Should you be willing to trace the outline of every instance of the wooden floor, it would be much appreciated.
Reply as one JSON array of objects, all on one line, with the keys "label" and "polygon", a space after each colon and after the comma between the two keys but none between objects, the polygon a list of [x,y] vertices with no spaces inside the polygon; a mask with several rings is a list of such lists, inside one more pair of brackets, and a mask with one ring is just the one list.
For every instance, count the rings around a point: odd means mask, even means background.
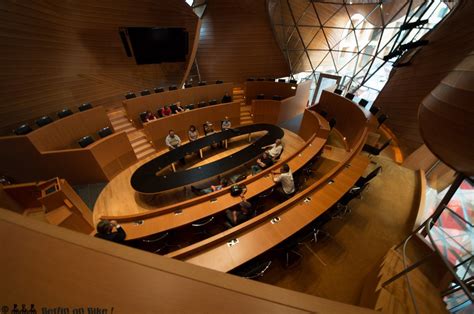
[{"label": "wooden floor", "polygon": [[[116,216],[141,213],[149,210],[158,208],[194,197],[194,195],[189,188],[184,188],[169,192],[161,193],[155,198],[141,196],[133,190],[130,184],[131,177],[135,170],[143,164],[160,155],[168,150],[163,150],[144,159],[138,162],[121,173],[108,183],[99,196],[95,204],[93,214],[94,223],[97,223],[100,217],[106,215]],[[204,150],[204,160],[199,159],[197,153],[186,158],[187,163],[185,167],[176,169],[179,170],[187,169],[209,163],[225,157],[242,149],[249,145],[248,138],[245,134],[245,136],[237,137],[228,143],[228,150],[220,149],[213,150],[209,149]],[[284,129],[285,133],[283,139],[284,146],[283,159],[290,155],[304,145],[304,140],[294,133]],[[252,134],[252,141],[254,141],[264,134],[264,132]],[[164,171],[172,171],[170,169]]]}]

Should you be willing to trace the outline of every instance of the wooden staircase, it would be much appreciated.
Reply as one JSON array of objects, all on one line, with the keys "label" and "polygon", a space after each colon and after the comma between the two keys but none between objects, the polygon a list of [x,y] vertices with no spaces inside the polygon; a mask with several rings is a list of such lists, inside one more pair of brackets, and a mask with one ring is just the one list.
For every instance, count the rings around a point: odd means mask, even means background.
[{"label": "wooden staircase", "polygon": [[156,152],[156,151],[144,134],[143,130],[137,129],[129,120],[123,107],[121,106],[119,107],[115,107],[108,110],[107,109],[107,113],[115,132],[125,131],[133,148],[138,160],[145,158]]},{"label": "wooden staircase", "polygon": [[[399,313],[416,314],[415,308],[410,295],[408,285],[405,277],[402,277],[382,288],[383,283],[404,269],[403,258],[400,253],[391,248],[385,256],[377,271],[375,281],[375,292],[373,288],[364,290],[361,297],[361,306],[371,307],[378,311],[391,314]],[[444,313],[448,313],[446,305],[442,300],[439,291],[419,269],[414,269],[408,274],[419,313],[427,313],[431,314]],[[407,265],[412,265],[411,261],[407,259]],[[374,281],[370,277],[367,282]]]},{"label": "wooden staircase", "polygon": [[245,98],[245,94],[244,90],[240,87],[234,87],[233,90],[233,100],[236,101],[240,101],[241,106],[240,109],[240,125],[245,125],[254,123],[253,122],[253,118],[251,112],[251,107],[250,105],[246,105]]}]

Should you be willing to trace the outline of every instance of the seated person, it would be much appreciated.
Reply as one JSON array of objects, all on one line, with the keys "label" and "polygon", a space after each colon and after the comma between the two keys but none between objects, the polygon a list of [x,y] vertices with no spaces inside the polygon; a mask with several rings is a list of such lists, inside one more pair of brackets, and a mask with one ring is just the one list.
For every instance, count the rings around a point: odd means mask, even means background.
[{"label": "seated person", "polygon": [[189,127],[188,134],[188,138],[190,142],[197,140],[199,136],[199,133],[197,129],[194,125],[192,125]]},{"label": "seated person", "polygon": [[282,153],[283,149],[283,147],[281,139],[276,139],[275,143],[273,144],[262,147],[262,149],[266,149],[266,151],[269,155],[274,161],[278,159]]},{"label": "seated person", "polygon": [[229,94],[229,93],[226,92],[224,96],[223,97],[221,102],[223,103],[227,103],[232,102],[232,98]]},{"label": "seated person", "polygon": [[165,105],[161,110],[161,114],[163,117],[168,116],[170,116],[172,113],[172,111],[168,105]]},{"label": "seated person", "polygon": [[266,151],[261,156],[261,157],[257,159],[257,163],[256,165],[252,165],[251,168],[252,174],[254,175],[271,166],[274,164],[273,160]]},{"label": "seated person", "polygon": [[191,185],[191,188],[192,192],[199,196],[211,193],[215,191],[217,191],[221,190],[225,187],[229,185],[229,180],[226,178],[221,178],[218,185],[211,185],[210,187],[201,189]]},{"label": "seated person", "polygon": [[240,195],[241,201],[239,204],[238,208],[226,210],[227,225],[230,227],[233,227],[246,221],[252,217],[254,213],[252,209],[252,204],[248,201],[246,200],[245,196],[242,194]]},{"label": "seated person", "polygon": [[[286,199],[292,196],[295,192],[295,185],[292,173],[288,165],[286,163],[281,166],[280,172],[273,171],[271,172],[273,181],[276,183],[280,183],[281,184],[277,186],[276,191],[282,196]],[[280,174],[276,176],[275,175],[275,174]]]},{"label": "seated person", "polygon": [[145,122],[149,122],[156,119],[156,117],[151,111],[147,110],[146,113],[145,118]]},{"label": "seated person", "polygon": [[126,234],[122,227],[114,220],[109,221],[107,220],[101,220],[97,225],[96,230],[97,228],[97,234],[96,232],[95,237],[107,240],[118,243],[123,243],[126,237]]},{"label": "seated person", "polygon": [[179,101],[171,105],[171,107],[170,107],[173,114],[178,113],[184,112],[185,110],[182,106],[181,108],[181,104]]},{"label": "seated person", "polygon": [[166,138],[165,141],[166,144],[169,149],[172,150],[180,146],[181,144],[181,140],[178,135],[175,134],[174,130],[169,130],[169,133]]},{"label": "seated person", "polygon": [[[212,123],[208,121],[206,121],[206,123],[204,125],[204,130],[205,136],[207,136],[211,135],[215,133]],[[218,147],[218,143],[214,142],[211,144],[211,148],[216,148]]]},{"label": "seated person", "polygon": [[223,131],[227,130],[231,128],[231,123],[228,116],[225,116],[225,117],[221,124],[221,130]]}]

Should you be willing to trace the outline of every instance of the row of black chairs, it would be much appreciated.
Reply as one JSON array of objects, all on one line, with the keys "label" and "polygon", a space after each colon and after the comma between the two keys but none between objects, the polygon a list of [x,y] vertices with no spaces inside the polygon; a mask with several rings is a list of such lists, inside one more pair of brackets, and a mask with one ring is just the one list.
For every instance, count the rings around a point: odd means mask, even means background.
[{"label": "row of black chairs", "polygon": [[[125,96],[126,99],[132,99],[137,97],[137,95],[133,92],[128,92]],[[161,93],[165,91],[165,87],[157,87],[153,88],[154,93]],[[151,95],[151,91],[147,89],[143,89],[145,90],[140,91],[140,95],[143,96]],[[176,90],[178,89],[177,85],[172,84],[168,88],[169,91]],[[184,84],[185,89],[186,88],[190,88],[194,86],[193,85],[190,81]],[[207,85],[207,81],[200,81],[197,86],[203,86]],[[225,82],[221,80],[216,80],[215,84],[221,84]]]},{"label": "row of black chairs", "polygon": [[[281,83],[287,83],[286,79],[277,79],[277,80],[274,78],[257,78],[251,77],[246,79],[248,80],[246,81],[265,81],[276,82],[274,81]],[[287,82],[291,84],[296,84],[297,82],[297,80],[291,79]]]},{"label": "row of black chairs", "polygon": [[[282,96],[278,95],[274,95],[270,98],[273,100],[282,100]],[[258,94],[256,97],[256,99],[261,100],[265,99],[265,94]]]},{"label": "row of black chairs", "polygon": [[[94,142],[94,138],[92,136],[88,135],[79,139],[78,143],[81,148],[85,148],[86,147]],[[113,131],[110,127],[106,126],[108,127],[101,128],[97,133],[100,138],[104,138],[112,134],[114,132]]]},{"label": "row of black chairs", "polygon": [[[387,115],[381,112],[381,108],[377,106],[372,105],[369,110],[373,115],[377,116],[378,126],[379,127],[388,119]],[[366,108],[367,104],[368,106],[368,101],[362,98],[363,99],[360,99],[358,103],[361,107]],[[355,95],[352,93],[348,92],[344,97],[351,100],[354,100]],[[335,93],[339,95],[342,95],[343,91],[344,90],[336,88],[334,92]]]},{"label": "row of black chairs", "polygon": [[[13,130],[13,133],[17,135],[25,135],[33,131],[33,128],[27,123],[21,125],[17,128]],[[47,115],[44,115],[35,121],[35,123],[38,127],[42,127],[49,124],[53,122],[53,118]],[[57,117],[60,119],[64,118],[73,114],[74,113],[71,109],[67,108],[65,108],[58,112],[57,113]],[[88,110],[93,108],[91,104],[92,103],[84,103],[79,106],[78,107],[78,111],[80,112]]]}]

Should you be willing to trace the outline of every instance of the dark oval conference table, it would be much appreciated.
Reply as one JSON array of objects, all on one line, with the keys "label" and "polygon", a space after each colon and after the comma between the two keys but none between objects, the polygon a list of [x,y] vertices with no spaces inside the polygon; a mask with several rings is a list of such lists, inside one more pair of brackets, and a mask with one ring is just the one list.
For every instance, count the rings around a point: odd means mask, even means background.
[{"label": "dark oval conference table", "polygon": [[[230,129],[199,138],[198,140],[190,142],[166,153],[159,156],[139,167],[133,174],[131,178],[131,184],[135,191],[145,194],[153,194],[177,188],[215,176],[219,174],[235,168],[255,158],[262,153],[262,147],[272,144],[277,139],[281,139],[285,132],[278,126],[270,124],[253,124]],[[221,159],[205,165],[164,175],[156,175],[159,171],[183,158],[188,154],[195,152],[212,144],[221,142],[237,136],[258,132],[267,130],[267,133],[256,141],[243,149],[233,154]]]}]

